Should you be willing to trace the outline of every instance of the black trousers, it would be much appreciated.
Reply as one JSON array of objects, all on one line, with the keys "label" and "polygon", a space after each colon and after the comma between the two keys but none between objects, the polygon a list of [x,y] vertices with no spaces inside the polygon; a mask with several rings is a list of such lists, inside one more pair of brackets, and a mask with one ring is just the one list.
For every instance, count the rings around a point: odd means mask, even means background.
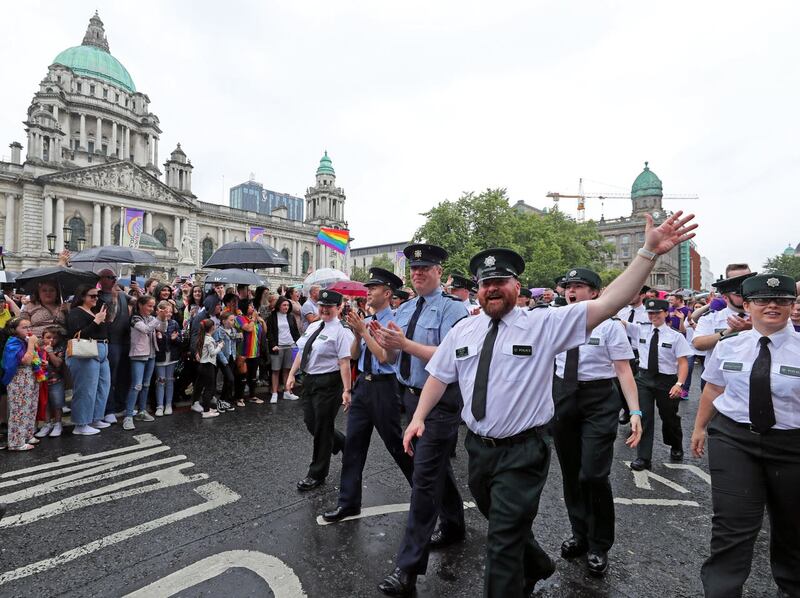
[{"label": "black trousers", "polygon": [[537,542],[532,531],[532,525],[538,511],[540,498],[548,474],[550,462],[550,439],[543,433],[538,433],[517,444],[498,447],[487,447],[472,432],[468,432],[465,442],[469,460],[469,487],[479,509],[488,521],[488,525],[483,595],[487,598],[522,598],[525,579],[535,578],[549,569],[551,560]]},{"label": "black trousers", "polygon": [[223,385],[221,393],[221,399],[232,404],[233,400],[233,394],[235,382],[235,372],[234,374],[235,364],[229,361],[225,364],[219,364],[219,370],[223,377]]},{"label": "black trousers", "polygon": [[555,402],[555,414],[552,424],[553,438],[562,473],[564,498],[574,538],[587,543],[592,552],[607,552],[614,543],[615,519],[612,489],[609,479],[618,424],[619,398],[617,391],[611,380],[600,380],[590,383],[579,383],[578,389],[570,392],[561,378],[555,377],[553,394]]},{"label": "black trousers", "polygon": [[[235,392],[236,400],[240,400],[244,397],[245,383],[249,392],[248,397],[256,397],[256,378],[260,360],[260,356],[246,359],[246,373],[241,373],[235,372]],[[233,367],[236,367],[234,363]]]},{"label": "black trousers", "polygon": [[742,587],[750,573],[755,541],[761,528],[765,506],[770,520],[770,563],[774,579],[786,596],[800,597],[800,430],[771,430],[765,434],[757,434],[721,414],[717,414],[708,425],[708,451],[712,490],[713,517],[712,521],[711,554],[702,567],[701,574],[706,598],[730,598],[742,596]]},{"label": "black trousers", "polygon": [[[412,490],[407,524],[397,557],[397,567],[408,573],[424,575],[427,567],[430,537],[436,526],[437,516],[441,521],[441,528],[445,534],[464,534],[463,502],[458,489],[450,462],[450,454],[457,441],[461,399],[457,384],[448,386],[445,395],[425,420],[425,432],[414,443]],[[418,397],[405,389],[404,401],[407,414],[410,419],[417,408]]]},{"label": "black trousers", "polygon": [[198,363],[197,370],[198,377],[194,388],[195,388],[199,398],[201,399],[204,411],[208,411],[211,407],[211,403],[216,389],[216,369],[214,365],[210,363]]},{"label": "black trousers", "polygon": [[352,400],[348,415],[347,431],[342,459],[341,482],[338,505],[344,508],[360,508],[362,495],[362,476],[374,427],[377,431],[387,449],[410,484],[412,480],[413,464],[412,458],[404,452],[402,442],[402,429],[400,423],[400,401],[397,396],[398,383],[395,374],[376,376],[370,381],[362,374],[357,381],[352,393]]},{"label": "black trousers", "polygon": [[662,422],[662,434],[664,443],[674,449],[682,449],[683,437],[679,412],[680,397],[673,399],[669,397],[669,390],[677,381],[677,375],[659,374],[654,375],[644,370],[640,370],[636,378],[640,407],[643,413],[642,420],[643,431],[641,441],[637,448],[637,457],[651,461],[654,438],[655,418],[656,406]]},{"label": "black trousers", "polygon": [[341,405],[343,388],[340,371],[336,371],[327,374],[311,375],[306,374],[303,379],[304,417],[304,422],[309,433],[313,435],[313,445],[312,460],[308,470],[307,476],[317,480],[324,480],[328,475],[332,453],[342,450],[345,440],[345,435],[335,429],[335,419]]}]

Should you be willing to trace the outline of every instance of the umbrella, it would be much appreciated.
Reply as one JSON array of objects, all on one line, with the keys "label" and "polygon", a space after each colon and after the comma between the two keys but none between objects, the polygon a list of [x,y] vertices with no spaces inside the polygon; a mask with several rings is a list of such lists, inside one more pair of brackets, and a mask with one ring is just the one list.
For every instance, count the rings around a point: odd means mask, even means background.
[{"label": "umbrella", "polygon": [[6,270],[0,270],[0,284],[16,282],[15,281],[18,274],[14,272]]},{"label": "umbrella", "polygon": [[313,285],[318,285],[326,288],[336,282],[344,280],[349,280],[349,276],[343,272],[332,268],[320,268],[311,273],[303,282],[303,287],[306,289]]},{"label": "umbrella", "polygon": [[205,268],[225,269],[230,268],[246,268],[251,269],[287,266],[289,264],[287,259],[272,247],[258,242],[232,242],[223,245],[216,250],[203,266]]},{"label": "umbrella", "polygon": [[16,277],[16,284],[29,292],[35,289],[36,284],[40,282],[51,282],[57,284],[63,297],[66,297],[74,294],[76,288],[82,284],[96,284],[99,278],[95,273],[83,270],[61,266],[54,266],[50,267],[32,268],[26,270]]},{"label": "umbrella", "polygon": [[268,282],[253,272],[246,270],[235,268],[230,268],[217,271],[210,274],[205,278],[204,283],[209,283],[242,284],[268,287]]},{"label": "umbrella", "polygon": [[341,293],[342,295],[346,295],[354,297],[366,297],[368,293],[367,287],[362,283],[355,281],[348,281],[341,280],[326,288]]},{"label": "umbrella", "polygon": [[149,252],[128,247],[109,245],[91,248],[80,252],[70,257],[70,263],[109,263],[132,264],[151,264],[156,263],[156,258]]}]

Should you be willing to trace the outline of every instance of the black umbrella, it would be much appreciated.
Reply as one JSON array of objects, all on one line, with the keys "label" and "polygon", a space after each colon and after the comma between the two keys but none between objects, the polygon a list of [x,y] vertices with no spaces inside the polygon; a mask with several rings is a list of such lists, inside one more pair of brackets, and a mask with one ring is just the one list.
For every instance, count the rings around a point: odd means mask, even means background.
[{"label": "black umbrella", "polygon": [[132,264],[151,264],[156,262],[155,256],[149,252],[133,248],[113,245],[90,248],[80,252],[70,257],[70,263],[109,263]]},{"label": "black umbrella", "polygon": [[99,279],[98,275],[92,272],[61,266],[54,266],[50,267],[32,268],[26,270],[16,277],[16,285],[31,293],[36,288],[36,284],[40,282],[50,282],[55,284],[59,287],[62,297],[73,295],[77,287],[83,284],[96,284]]},{"label": "black umbrella", "polygon": [[251,271],[235,268],[230,268],[216,271],[210,274],[204,279],[204,283],[208,283],[242,284],[268,287],[268,281],[259,276],[255,273]]},{"label": "black umbrella", "polygon": [[253,269],[279,267],[288,265],[288,260],[272,247],[256,242],[231,242],[222,246],[216,251],[212,255],[202,267],[207,268],[223,269],[230,268],[242,268]]}]

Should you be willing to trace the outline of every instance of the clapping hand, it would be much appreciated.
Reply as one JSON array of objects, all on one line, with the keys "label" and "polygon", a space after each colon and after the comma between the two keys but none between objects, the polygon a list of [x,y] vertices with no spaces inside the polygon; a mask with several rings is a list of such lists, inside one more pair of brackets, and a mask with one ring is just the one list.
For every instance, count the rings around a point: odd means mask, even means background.
[{"label": "clapping hand", "polygon": [[367,326],[365,323],[363,318],[356,312],[351,310],[346,317],[348,323],[351,327],[359,336],[364,337],[367,332]]},{"label": "clapping hand", "polygon": [[388,350],[398,351],[403,349],[403,344],[406,339],[404,331],[394,322],[390,321],[387,327],[381,327],[376,330],[373,330],[373,333],[376,337],[376,339],[382,347]]}]

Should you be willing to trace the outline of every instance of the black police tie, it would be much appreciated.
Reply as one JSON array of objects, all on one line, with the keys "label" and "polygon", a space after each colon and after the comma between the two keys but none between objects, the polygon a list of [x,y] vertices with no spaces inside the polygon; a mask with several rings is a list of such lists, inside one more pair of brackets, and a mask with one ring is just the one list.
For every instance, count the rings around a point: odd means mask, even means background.
[{"label": "black police tie", "polygon": [[474,385],[471,408],[473,416],[478,422],[485,417],[487,397],[489,372],[495,341],[498,333],[499,319],[492,319],[491,323],[491,327],[484,340],[480,354]]},{"label": "black police tie", "polygon": [[[424,297],[420,296],[417,301],[417,305],[414,313],[408,325],[405,337],[413,340],[414,332],[421,312],[423,308],[425,301]],[[407,380],[409,379],[411,371],[411,355],[405,352],[401,354],[400,371],[401,377]]]},{"label": "black police tie", "polygon": [[[366,338],[365,340],[365,344],[363,368],[363,374],[367,375],[372,374],[372,355],[368,345],[366,343]],[[369,334],[369,328],[364,334]]]},{"label": "black police tie", "polygon": [[579,346],[567,351],[564,369],[564,380],[567,387],[571,389],[576,389],[578,381]]},{"label": "black police tie", "polygon": [[654,328],[649,347],[648,360],[648,371],[653,374],[658,374],[659,372],[658,354],[659,336],[659,329]]},{"label": "black police tie", "polygon": [[325,323],[326,322],[322,321],[317,329],[311,336],[308,340],[304,347],[301,359],[300,371],[306,372],[311,353],[313,343],[323,330]]},{"label": "black police tie", "polygon": [[770,338],[762,336],[759,340],[760,350],[751,370],[749,390],[749,414],[751,423],[757,432],[762,433],[767,432],[776,423],[770,383],[771,355],[769,348]]},{"label": "black police tie", "polygon": [[634,322],[635,311],[636,310],[632,308],[628,317],[628,322],[630,323]]}]

